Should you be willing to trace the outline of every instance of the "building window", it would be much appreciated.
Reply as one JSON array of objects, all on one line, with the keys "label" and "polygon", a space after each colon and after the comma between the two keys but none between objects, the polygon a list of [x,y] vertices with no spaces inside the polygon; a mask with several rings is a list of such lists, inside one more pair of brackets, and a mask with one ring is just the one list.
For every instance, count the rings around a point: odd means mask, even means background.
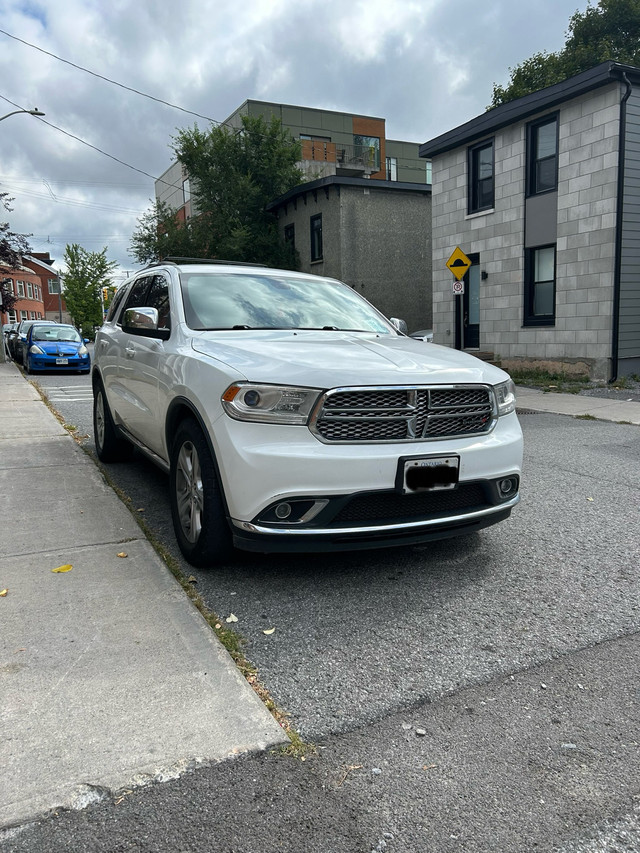
[{"label": "building window", "polygon": [[3,280],[8,293],[14,294],[16,292],[14,287],[14,283],[12,279],[8,278]]},{"label": "building window", "polygon": [[49,294],[56,294],[60,293],[60,284],[59,279],[48,279],[48,290]]},{"label": "building window", "polygon": [[188,178],[183,180],[182,184],[183,196],[183,203],[185,204],[190,201],[191,197],[190,185],[190,181]]},{"label": "building window", "polygon": [[494,204],[494,142],[490,139],[468,149],[468,172],[469,178],[468,195],[468,213],[473,213],[493,208]]},{"label": "building window", "polygon": [[33,299],[33,286],[31,282],[27,282],[27,297],[31,299]]},{"label": "building window", "polygon": [[555,245],[550,246],[527,249],[525,259],[525,290],[524,325],[529,326],[555,325]]},{"label": "building window", "polygon": [[17,315],[15,309],[11,309],[8,313],[8,321],[9,323],[13,323],[17,322]]},{"label": "building window", "polygon": [[37,319],[36,313],[35,311],[31,311],[30,314],[30,319],[35,320]]},{"label": "building window", "polygon": [[25,291],[24,282],[19,280],[16,281],[17,290],[17,294],[20,298],[25,296]]},{"label": "building window", "polygon": [[432,162],[427,160],[426,165],[426,183],[430,185],[432,184]]},{"label": "building window", "polygon": [[323,260],[322,220],[322,214],[316,214],[310,218],[310,235],[311,257],[311,262]]},{"label": "building window", "polygon": [[28,318],[28,312],[25,310],[21,310],[20,312],[20,316],[21,320],[27,320]]},{"label": "building window", "polygon": [[294,223],[288,223],[284,228],[284,239],[286,244],[289,245],[292,250],[295,250],[295,227]]},{"label": "building window", "polygon": [[529,195],[533,195],[557,189],[558,116],[552,116],[531,124],[527,127],[527,191]]},{"label": "building window", "polygon": [[397,181],[397,158],[388,156],[386,159],[386,179],[389,181]]}]

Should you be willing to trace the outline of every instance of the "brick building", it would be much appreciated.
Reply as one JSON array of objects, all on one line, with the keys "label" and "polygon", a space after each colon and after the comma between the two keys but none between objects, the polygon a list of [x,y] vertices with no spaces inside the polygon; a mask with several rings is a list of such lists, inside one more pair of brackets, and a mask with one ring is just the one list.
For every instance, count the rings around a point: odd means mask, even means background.
[{"label": "brick building", "polygon": [[72,323],[71,317],[68,312],[62,291],[62,281],[58,273],[53,267],[55,260],[50,258],[49,252],[33,252],[23,258],[23,263],[39,277],[41,284],[44,307],[44,318],[48,320],[54,320],[61,323]]},{"label": "brick building", "polygon": [[12,269],[0,263],[0,277],[5,283],[5,288],[19,299],[10,311],[1,310],[2,324],[17,322],[23,319],[45,319],[45,308],[43,298],[42,283],[40,277],[25,265]]}]

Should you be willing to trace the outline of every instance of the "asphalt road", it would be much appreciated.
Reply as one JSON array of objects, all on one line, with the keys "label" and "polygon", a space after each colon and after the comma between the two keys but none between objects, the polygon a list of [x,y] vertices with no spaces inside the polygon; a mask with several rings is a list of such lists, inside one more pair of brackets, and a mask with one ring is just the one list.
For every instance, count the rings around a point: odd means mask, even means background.
[{"label": "asphalt road", "polygon": [[[470,537],[396,550],[301,558],[248,555],[218,570],[196,570],[182,562],[209,607],[222,618],[235,613],[247,656],[258,668],[261,680],[304,738],[319,745],[317,753],[303,762],[266,755],[250,756],[74,813],[61,815],[0,843],[2,851],[104,850],[223,851],[417,851],[640,851],[640,790],[639,577],[640,441],[637,427],[548,415],[522,415],[526,450],[521,503],[508,521]],[[109,477],[126,493],[161,542],[178,559],[167,499],[167,478],[137,455],[132,463],[109,466]],[[91,446],[91,406],[88,377],[48,375],[38,380],[53,405]]]}]

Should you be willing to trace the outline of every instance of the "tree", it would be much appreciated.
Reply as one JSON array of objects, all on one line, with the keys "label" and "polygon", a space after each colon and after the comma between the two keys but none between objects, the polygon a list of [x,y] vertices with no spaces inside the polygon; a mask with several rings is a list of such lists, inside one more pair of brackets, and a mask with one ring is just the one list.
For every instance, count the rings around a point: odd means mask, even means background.
[{"label": "tree", "polygon": [[88,252],[77,244],[66,245],[64,259],[67,269],[64,279],[64,294],[67,308],[72,317],[74,324],[86,334],[92,336],[95,327],[101,325],[103,318],[102,313],[101,288],[108,286],[110,282],[109,275],[117,266],[117,262],[106,260],[107,247],[103,248],[101,252]]},{"label": "tree", "polygon": [[[9,222],[0,223],[0,264],[12,270],[20,267],[23,255],[27,254],[31,251],[26,235],[11,232]],[[10,280],[3,277],[0,281],[2,312],[9,312],[15,305],[19,298],[5,285]],[[1,192],[0,197],[0,203],[8,213],[13,209],[10,205],[13,200],[6,192]]]},{"label": "tree", "polygon": [[640,65],[640,0],[599,0],[597,6],[588,5],[584,12],[577,11],[571,18],[564,48],[556,53],[539,52],[514,68],[509,68],[510,79],[506,88],[494,83],[493,90],[492,108],[561,81],[607,60],[611,60],[630,65]]},{"label": "tree", "polygon": [[132,238],[130,253],[141,263],[157,261],[170,255],[216,258],[261,263],[288,268],[297,267],[297,258],[289,245],[281,239],[276,218],[265,209],[268,203],[303,181],[303,174],[296,165],[301,156],[299,145],[275,116],[268,122],[262,117],[243,116],[241,130],[216,125],[204,132],[196,126],[178,132],[172,149],[189,176],[194,195],[195,214],[186,222],[178,222],[174,212],[159,202],[139,220],[139,226]]}]

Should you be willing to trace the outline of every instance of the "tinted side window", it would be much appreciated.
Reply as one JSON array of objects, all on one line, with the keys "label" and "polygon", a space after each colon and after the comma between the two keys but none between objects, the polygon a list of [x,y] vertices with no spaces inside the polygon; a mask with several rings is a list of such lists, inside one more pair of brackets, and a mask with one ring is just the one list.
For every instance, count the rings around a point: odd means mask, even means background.
[{"label": "tinted side window", "polygon": [[147,306],[146,295],[153,277],[145,276],[135,281],[130,291],[119,319],[121,321],[124,311],[130,308]]},{"label": "tinted side window", "polygon": [[159,329],[171,329],[170,307],[168,285],[166,278],[162,275],[156,275],[152,279],[150,288],[145,301],[145,306],[156,308],[159,316],[158,325]]}]

